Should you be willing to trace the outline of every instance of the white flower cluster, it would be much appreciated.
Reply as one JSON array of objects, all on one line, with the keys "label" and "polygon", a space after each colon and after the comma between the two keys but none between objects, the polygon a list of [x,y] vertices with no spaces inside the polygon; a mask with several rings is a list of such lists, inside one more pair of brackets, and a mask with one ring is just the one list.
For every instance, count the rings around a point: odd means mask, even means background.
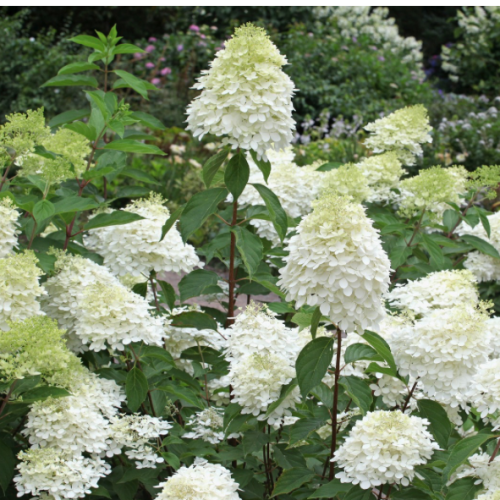
[{"label": "white flower cluster", "polygon": [[231,476],[230,471],[224,467],[218,464],[212,464],[200,458],[196,458],[194,464],[188,467],[183,466],[171,477],[165,482],[160,484],[159,487],[164,488],[155,500],[240,500],[238,493],[238,485]]},{"label": "white flower cluster", "polygon": [[[474,251],[468,253],[464,266],[472,272],[479,282],[496,280],[500,280],[500,260],[485,254],[478,251]],[[500,211],[487,216],[490,227],[490,236],[488,236],[481,222],[473,228],[463,221],[457,229],[457,233],[461,235],[471,235],[476,236],[487,241],[500,252]]]},{"label": "white flower cluster", "polygon": [[[489,454],[481,452],[473,455],[468,458],[468,464],[465,464],[459,467],[451,479],[452,483],[456,479],[467,477],[474,477],[478,478],[478,483],[482,483],[485,489],[482,493],[482,495],[477,497],[479,499],[484,497],[489,499],[492,498],[496,499],[497,498],[496,494],[500,492],[500,457],[496,456],[494,460],[490,462],[491,457]],[[493,495],[490,497],[487,495]]]},{"label": "white flower cluster", "polygon": [[341,481],[359,485],[364,489],[368,489],[388,483],[394,483],[408,486],[415,474],[415,467],[426,463],[431,457],[434,451],[439,448],[426,428],[429,424],[428,420],[413,416],[409,416],[398,411],[389,412],[380,410],[368,413],[362,420],[357,421],[350,433],[334,455],[334,459],[344,470],[336,475]]},{"label": "white flower cluster", "polygon": [[[312,201],[317,197],[321,178],[324,173],[316,171],[316,165],[300,167],[293,163],[294,156],[291,146],[277,152],[271,149],[266,152],[272,167],[267,183],[268,188],[275,193],[288,216],[292,218],[302,217],[312,210]],[[240,205],[249,207],[264,204],[259,192],[250,184],[255,183],[264,184],[263,174],[253,161],[250,155],[246,155],[250,168],[250,176],[249,181],[238,201]],[[271,221],[254,219],[249,222],[255,227],[258,235],[269,240],[275,245],[280,245],[279,237]]]},{"label": "white flower cluster", "polygon": [[219,443],[224,439],[223,422],[223,410],[218,408],[210,407],[191,416],[187,423],[187,427],[192,427],[192,432],[185,433],[182,437],[188,439],[200,439],[215,445]]},{"label": "white flower cluster", "polygon": [[277,150],[282,149],[290,144],[295,123],[292,117],[294,84],[281,68],[286,64],[286,59],[271,41],[263,29],[247,24],[236,29],[233,37],[225,43],[225,48],[218,52],[208,71],[204,71],[194,88],[203,91],[188,107],[187,130],[191,130],[196,138],[209,133],[223,137],[223,143],[230,143],[234,149],[255,150],[258,156],[266,158],[266,151],[271,148]]},{"label": "white flower cluster", "polygon": [[363,207],[343,198],[332,196],[325,196],[314,203],[314,212],[303,219],[296,230],[298,234],[292,237],[288,244],[289,256],[284,258],[287,265],[280,270],[281,278],[277,284],[287,291],[286,300],[296,300],[296,309],[306,303],[310,306],[319,306],[323,315],[327,316],[343,330],[351,331],[369,329],[376,329],[384,314],[381,300],[389,285],[390,262],[382,247],[378,232],[365,214]]},{"label": "white flower cluster", "polygon": [[368,180],[362,171],[353,164],[345,164],[324,174],[321,180],[320,195],[331,194],[349,197],[354,203],[360,203],[370,198],[372,191],[368,184]]},{"label": "white flower cluster", "polygon": [[124,211],[141,215],[143,219],[128,224],[111,226],[94,229],[89,231],[89,235],[84,238],[85,245],[103,256],[105,265],[116,275],[120,276],[128,274],[139,277],[149,277],[150,271],[165,272],[171,271],[178,272],[191,272],[195,266],[203,267],[192,245],[183,243],[181,236],[175,225],[169,230],[164,239],[160,242],[162,227],[169,217],[169,210],[163,205],[164,201],[159,195],[153,195],[148,199],[144,199],[133,202],[125,207]]},{"label": "white flower cluster", "polygon": [[14,249],[18,247],[17,235],[21,233],[17,226],[17,220],[19,216],[19,212],[15,208],[12,201],[8,196],[0,200],[0,258],[4,258],[12,254]]},{"label": "white flower cluster", "polygon": [[39,283],[39,277],[43,274],[41,270],[37,265],[37,259],[33,251],[26,250],[22,253],[10,255],[4,258],[0,258],[0,330],[9,330],[8,321],[21,321],[37,315],[43,315],[39,303],[37,299],[46,293]]},{"label": "white flower cluster", "polygon": [[[500,408],[500,358],[490,360],[479,366],[470,383],[470,397],[472,405],[477,409],[483,419],[497,412]],[[493,420],[497,429],[500,425],[500,416]]]},{"label": "white flower cluster", "polygon": [[416,156],[421,156],[423,152],[421,144],[433,142],[429,133],[431,129],[428,118],[427,111],[423,105],[416,105],[414,106],[402,108],[387,116],[376,120],[364,127],[372,134],[365,141],[365,145],[371,148],[377,153],[382,153],[388,151],[393,151],[397,153],[399,159],[406,165],[414,165]]}]

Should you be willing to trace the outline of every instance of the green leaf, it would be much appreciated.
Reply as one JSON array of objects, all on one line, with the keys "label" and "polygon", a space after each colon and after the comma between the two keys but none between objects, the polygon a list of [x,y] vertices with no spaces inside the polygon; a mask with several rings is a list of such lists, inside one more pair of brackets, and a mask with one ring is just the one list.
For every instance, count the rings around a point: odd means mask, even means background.
[{"label": "green leaf", "polygon": [[100,205],[93,200],[89,198],[85,198],[74,195],[63,199],[53,204],[55,214],[63,213],[76,212],[95,209]]},{"label": "green leaf", "polygon": [[324,172],[339,168],[342,164],[341,162],[329,162],[327,163],[326,163],[317,168],[316,171],[319,171]]},{"label": "green leaf", "polygon": [[113,119],[108,123],[108,127],[113,131],[121,138],[123,138],[125,130],[125,127],[123,122],[122,121]]},{"label": "green leaf", "polygon": [[233,196],[234,200],[237,200],[243,191],[248,182],[250,171],[248,163],[243,152],[239,152],[230,159],[225,169],[224,176],[224,181],[226,186]]},{"label": "green leaf", "polygon": [[183,211],[179,221],[180,231],[184,242],[202,225],[209,216],[216,212],[218,204],[226,198],[228,193],[227,189],[223,188],[212,188],[198,193],[197,193],[190,198]]},{"label": "green leaf", "polygon": [[70,110],[57,115],[49,121],[48,125],[52,128],[58,127],[64,124],[90,116],[90,110],[88,109]]},{"label": "green leaf", "polygon": [[263,254],[263,246],[260,238],[246,229],[239,226],[231,228],[236,237],[236,246],[241,256],[246,269],[251,279],[256,272],[262,260]]},{"label": "green leaf", "polygon": [[257,451],[261,451],[263,446],[268,443],[270,439],[269,435],[256,430],[254,431],[249,431],[244,434],[241,445],[242,445],[244,456],[246,456],[252,453]]},{"label": "green leaf", "polygon": [[127,374],[125,389],[127,398],[127,405],[132,412],[137,411],[146,398],[148,393],[148,382],[145,376],[140,369],[134,366]]},{"label": "green leaf", "polygon": [[436,441],[442,449],[447,449],[448,445],[448,441],[452,430],[452,426],[445,410],[440,404],[434,401],[426,399],[422,399],[417,402],[420,416],[427,419],[430,423],[429,430],[433,435]]},{"label": "green leaf", "polygon": [[487,234],[488,238],[491,238],[491,229],[489,221],[487,215],[481,210],[476,210],[476,211],[485,230]]},{"label": "green leaf", "polygon": [[127,224],[135,221],[144,219],[145,218],[135,213],[127,212],[122,210],[118,210],[110,213],[102,213],[97,215],[88,221],[84,226],[84,230],[96,229],[97,228],[110,226]]},{"label": "green leaf", "polygon": [[422,234],[423,246],[428,251],[431,258],[434,262],[438,269],[440,269],[443,267],[445,260],[443,253],[439,245],[432,239],[426,234]]},{"label": "green leaf", "polygon": [[308,497],[309,500],[312,500],[324,498],[335,498],[337,494],[343,492],[347,492],[351,487],[351,485],[342,483],[337,479],[335,479],[315,490],[315,493]]},{"label": "green leaf", "polygon": [[137,141],[130,139],[120,139],[111,142],[105,145],[103,149],[121,151],[130,153],[143,154],[149,154],[165,156],[167,154],[155,145],[147,144]]},{"label": "green leaf", "polygon": [[105,50],[105,45],[98,38],[86,35],[79,35],[69,39],[69,40],[75,43],[83,45],[92,48],[101,52]]},{"label": "green leaf", "polygon": [[212,286],[217,285],[219,277],[215,272],[202,269],[198,269],[193,271],[186,275],[180,280],[179,285],[180,298],[181,302],[193,297],[197,297],[203,294],[205,289]]},{"label": "green leaf", "polygon": [[170,229],[171,229],[182,214],[185,207],[183,204],[182,206],[178,207],[170,216],[162,227],[162,232],[160,240],[161,242]]},{"label": "green leaf", "polygon": [[319,306],[317,306],[313,313],[311,320],[310,330],[312,338],[315,339],[320,320],[321,320],[322,314]]},{"label": "green leaf", "polygon": [[[124,70],[116,70],[114,71],[127,85],[127,86],[131,88],[141,95],[144,99],[148,100],[148,94],[147,89],[150,88],[145,81],[138,78]],[[113,88],[116,88],[116,82]]]},{"label": "green leaf", "polygon": [[160,183],[150,174],[144,171],[137,169],[132,168],[128,168],[121,171],[120,174],[134,179],[142,182],[159,185]]},{"label": "green leaf", "polygon": [[37,202],[34,207],[33,212],[33,216],[37,222],[39,222],[54,215],[55,211],[54,205],[49,201],[44,199]]},{"label": "green leaf", "polygon": [[304,484],[312,479],[316,475],[311,471],[304,468],[295,468],[286,470],[282,473],[277,482],[273,490],[271,498],[280,495],[288,493],[298,488]]},{"label": "green leaf", "polygon": [[449,478],[453,472],[473,454],[477,451],[477,449],[487,441],[496,437],[492,434],[482,433],[478,433],[478,434],[465,438],[457,442],[452,448],[448,462],[443,474],[447,478]]},{"label": "green leaf", "polygon": [[397,371],[396,363],[392,354],[389,346],[385,340],[381,336],[376,333],[372,332],[366,329],[362,336],[376,351],[389,365],[392,368]]},{"label": "green leaf", "polygon": [[150,346],[143,346],[140,353],[141,360],[144,356],[144,358],[152,358],[159,359],[165,362],[170,365],[174,368],[176,367],[175,361],[173,360],[172,356],[169,352],[162,348],[158,346]]},{"label": "green leaf", "polygon": [[143,53],[146,51],[145,50],[133,44],[124,43],[124,44],[117,45],[113,50],[113,54],[115,55],[122,54],[139,53]]},{"label": "green leaf", "polygon": [[15,469],[16,462],[14,454],[11,448],[9,447],[0,440],[0,486],[3,490],[4,496],[6,496],[6,492],[9,485],[13,477]]},{"label": "green leaf", "polygon": [[71,86],[88,86],[96,88],[98,87],[98,82],[94,77],[85,75],[59,75],[50,79],[40,87],[48,87]]},{"label": "green leaf", "polygon": [[478,479],[471,477],[465,477],[456,481],[449,486],[448,491],[445,497],[446,500],[471,500],[476,498],[476,493],[485,488],[483,484],[475,484]]},{"label": "green leaf", "polygon": [[461,239],[468,243],[480,252],[490,256],[496,258],[500,259],[500,255],[496,249],[496,248],[486,241],[478,237],[471,235],[461,235]]},{"label": "green leaf", "polygon": [[256,184],[252,184],[262,197],[271,216],[273,224],[282,242],[286,235],[288,228],[288,219],[286,213],[283,209],[279,200],[275,194],[270,189],[263,185],[255,183]]},{"label": "green leaf", "polygon": [[109,174],[114,173],[116,169],[111,166],[107,166],[109,167],[100,167],[92,168],[89,170],[83,173],[82,178],[89,181],[107,176]]},{"label": "green leaf", "polygon": [[195,328],[199,330],[210,329],[217,330],[217,324],[215,320],[210,316],[208,314],[194,311],[190,311],[174,316],[172,319],[172,325],[180,327],[188,327]]},{"label": "green leaf", "polygon": [[170,466],[176,470],[180,468],[181,465],[180,460],[176,455],[171,452],[161,452],[161,456],[164,458],[165,462],[169,464]]},{"label": "green leaf", "polygon": [[85,137],[90,141],[96,140],[96,134],[94,128],[89,127],[86,123],[79,121],[67,124],[64,128],[71,130]]},{"label": "green leaf", "polygon": [[174,309],[176,296],[174,288],[168,283],[162,280],[157,280],[157,282],[160,286],[168,306],[169,306],[170,310]]},{"label": "green leaf", "polygon": [[270,404],[266,412],[266,417],[270,415],[276,408],[278,408],[289,395],[297,386],[297,382],[294,378],[290,383],[287,384],[282,387],[279,399],[274,402]]},{"label": "green leaf", "polygon": [[151,129],[156,130],[165,130],[165,127],[162,122],[152,115],[141,111],[135,111],[129,116],[137,120],[143,125]]},{"label": "green leaf", "polygon": [[391,494],[391,498],[394,500],[432,500],[431,496],[424,492],[415,488],[405,488],[399,491],[393,491]]},{"label": "green leaf", "polygon": [[209,188],[211,184],[214,177],[223,163],[226,159],[229,153],[229,148],[224,148],[216,154],[210,157],[205,163],[202,170],[203,180],[207,188]]},{"label": "green leaf", "polygon": [[58,75],[72,74],[90,70],[96,70],[100,69],[99,66],[91,63],[83,62],[75,62],[77,63],[72,63],[65,66],[58,71]]},{"label": "green leaf", "polygon": [[406,262],[406,260],[412,253],[412,249],[406,246],[399,246],[394,248],[390,251],[389,256],[391,262],[391,266],[395,271],[399,267]]},{"label": "green leaf", "polygon": [[317,386],[321,381],[325,375],[333,357],[334,340],[331,338],[321,337],[313,340],[306,345],[301,351],[297,359],[296,364],[297,380],[301,391],[302,397],[306,397],[310,390]]},{"label": "green leaf", "polygon": [[444,212],[443,219],[443,223],[447,228],[449,233],[456,225],[457,225],[460,219],[460,213],[454,210],[449,209]]},{"label": "green leaf", "polygon": [[68,396],[69,392],[66,390],[58,387],[46,386],[39,386],[26,392],[22,396],[22,403],[32,403],[40,400],[44,400],[49,397],[56,398]]},{"label": "green leaf", "polygon": [[261,171],[264,177],[264,179],[266,183],[267,184],[269,176],[271,172],[271,164],[269,161],[265,161],[262,159],[258,160],[257,154],[254,150],[250,150],[250,153],[252,158],[254,162]]},{"label": "green leaf", "polygon": [[99,497],[103,497],[111,499],[111,496],[109,492],[106,488],[102,486],[98,486],[97,488],[92,488],[90,495],[90,496]]},{"label": "green leaf", "polygon": [[372,403],[372,395],[371,390],[367,382],[355,376],[347,376],[339,378],[339,384],[343,386],[347,394],[352,398],[354,402],[360,409],[363,414],[366,414],[369,410]]},{"label": "green leaf", "polygon": [[162,390],[176,397],[176,399],[183,400],[192,405],[196,407],[202,409],[206,409],[202,402],[200,398],[190,389],[183,387],[179,385],[168,384],[163,386],[158,387],[159,390]]},{"label": "green leaf", "polygon": [[360,343],[356,343],[348,346],[345,353],[344,357],[345,363],[352,363],[359,360],[372,360],[383,361],[382,357],[371,347],[365,344]]},{"label": "green leaf", "polygon": [[289,445],[292,445],[297,442],[306,439],[313,432],[321,427],[325,424],[324,418],[312,418],[308,417],[308,418],[301,419],[291,426],[290,433],[290,440]]},{"label": "green leaf", "polygon": [[351,487],[343,499],[344,500],[374,500],[375,497],[370,489],[366,490],[362,489],[359,485],[356,485]]}]

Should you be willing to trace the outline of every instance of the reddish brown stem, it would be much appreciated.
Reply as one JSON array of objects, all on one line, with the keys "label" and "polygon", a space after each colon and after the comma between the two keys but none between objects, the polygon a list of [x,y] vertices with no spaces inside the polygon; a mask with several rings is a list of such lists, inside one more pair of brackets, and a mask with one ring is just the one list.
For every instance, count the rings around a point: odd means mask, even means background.
[{"label": "reddish brown stem", "polygon": [[4,174],[2,177],[0,184],[0,191],[1,191],[7,178],[8,173],[12,165],[12,162],[10,165],[6,167]]},{"label": "reddish brown stem", "polygon": [[494,460],[498,453],[500,449],[500,438],[499,438],[495,449],[492,455],[489,460],[489,464],[490,463]]},{"label": "reddish brown stem", "polygon": [[[230,240],[230,252],[229,275],[229,296],[228,313],[226,323],[226,328],[227,328],[234,323],[235,296],[234,292],[236,280],[235,279],[235,257],[236,239],[235,234],[231,231]],[[233,203],[233,214],[232,218],[231,227],[237,226],[237,214],[238,204],[236,199]]]},{"label": "reddish brown stem", "polygon": [[410,401],[417,386],[418,382],[419,381],[416,381],[413,386],[402,408],[402,410],[403,414],[406,410]]},{"label": "reddish brown stem", "polygon": [[3,400],[1,405],[0,406],[0,415],[3,412],[14,390],[14,389],[16,382],[15,380],[11,386],[10,386],[9,390]]},{"label": "reddish brown stem", "polygon": [[341,357],[341,350],[342,334],[341,330],[337,327],[337,349],[336,356],[335,379],[333,403],[332,414],[332,437],[330,455],[330,462],[329,479],[331,482],[334,478],[335,467],[334,456],[336,448],[337,440],[337,423],[338,403],[339,381]]}]

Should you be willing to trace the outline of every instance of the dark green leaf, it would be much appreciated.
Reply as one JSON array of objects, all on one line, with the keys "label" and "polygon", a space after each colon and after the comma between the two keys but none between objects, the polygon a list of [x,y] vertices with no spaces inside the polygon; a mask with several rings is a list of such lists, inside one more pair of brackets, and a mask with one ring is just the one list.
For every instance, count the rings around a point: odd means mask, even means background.
[{"label": "dark green leaf", "polygon": [[476,498],[476,493],[485,488],[483,484],[475,484],[478,479],[471,477],[465,477],[457,480],[449,486],[448,491],[445,498],[447,500],[471,500]]},{"label": "dark green leaf", "polygon": [[342,164],[341,162],[329,162],[327,163],[326,163],[317,168],[316,171],[320,171],[324,172],[339,168]]},{"label": "dark green leaf", "polygon": [[257,431],[249,431],[244,434],[241,444],[243,448],[244,457],[254,452],[261,451],[263,446],[268,443],[270,439],[269,435],[256,430]]},{"label": "dark green leaf", "polygon": [[176,296],[174,288],[168,283],[162,280],[157,280],[157,282],[160,286],[166,301],[167,301],[167,304],[172,311],[173,307],[174,309]]},{"label": "dark green leaf", "polygon": [[303,398],[310,392],[309,391],[318,385],[325,375],[333,357],[334,340],[331,338],[321,337],[313,340],[306,345],[301,351],[297,359],[296,364],[297,379]]},{"label": "dark green leaf", "polygon": [[252,184],[262,197],[271,216],[273,224],[282,242],[286,235],[288,228],[288,219],[286,213],[283,209],[279,200],[275,194],[267,187],[261,184]]},{"label": "dark green leaf", "polygon": [[444,212],[443,219],[443,223],[447,228],[449,233],[453,230],[453,229],[458,223],[460,219],[460,213],[454,210],[449,209]]},{"label": "dark green leaf", "polygon": [[205,163],[202,170],[203,180],[207,188],[209,188],[211,184],[214,177],[219,169],[226,159],[229,153],[229,148],[224,148],[216,154],[210,157]]},{"label": "dark green leaf", "polygon": [[348,346],[345,353],[344,357],[345,363],[351,363],[360,360],[371,360],[384,361],[379,354],[371,347],[365,344],[360,343],[356,343]]},{"label": "dark green leaf", "polygon": [[310,434],[325,424],[324,418],[308,418],[301,419],[294,424],[293,425],[290,430],[290,445],[302,440],[306,439]]},{"label": "dark green leaf", "polygon": [[271,172],[271,163],[262,159],[259,160],[255,151],[251,150],[250,149],[250,153],[252,158],[254,162],[261,171],[264,177],[264,179],[266,183],[267,184],[269,176]]},{"label": "dark green leaf", "polygon": [[315,339],[316,337],[317,330],[322,316],[321,311],[319,306],[317,306],[312,316],[311,321],[310,330],[312,338]]},{"label": "dark green leaf", "polygon": [[92,76],[80,75],[59,75],[52,78],[42,85],[42,87],[48,87],[71,86],[88,86],[96,88],[98,87],[98,83],[96,79]]},{"label": "dark green leaf", "polygon": [[249,166],[244,153],[239,152],[230,159],[226,167],[224,175],[224,181],[226,186],[233,196],[233,200],[237,200],[243,191],[248,182],[250,173]]},{"label": "dark green leaf", "polygon": [[93,488],[91,491],[90,495],[96,497],[102,497],[111,499],[111,496],[109,492],[106,488],[102,486],[98,486],[97,488]]},{"label": "dark green leaf", "polygon": [[395,270],[406,262],[406,260],[412,253],[412,249],[406,246],[399,246],[394,248],[390,252],[389,256],[391,263],[391,267]]},{"label": "dark green leaf", "polygon": [[397,370],[396,364],[394,358],[392,354],[389,346],[385,340],[381,336],[376,333],[372,332],[366,329],[362,336],[377,352],[389,365],[389,366],[395,370]]},{"label": "dark green leaf", "polygon": [[391,498],[394,500],[432,500],[431,496],[424,492],[415,488],[405,488],[399,491],[393,491],[391,494]]},{"label": "dark green leaf", "polygon": [[352,398],[354,402],[360,409],[363,414],[365,414],[369,411],[372,401],[372,392],[367,382],[355,376],[348,376],[339,378],[339,384],[343,386],[347,394]]},{"label": "dark green leaf", "polygon": [[311,471],[304,468],[295,468],[286,470],[282,473],[277,482],[272,493],[271,498],[280,495],[293,491],[312,479],[316,475]]},{"label": "dark green leaf", "polygon": [[256,273],[260,263],[262,260],[263,246],[260,238],[246,229],[240,226],[235,226],[232,230],[236,237],[236,245],[250,278]]},{"label": "dark green leaf", "polygon": [[143,125],[151,129],[156,130],[165,130],[165,127],[162,122],[152,115],[141,111],[134,111],[130,116],[138,121]]},{"label": "dark green leaf", "polygon": [[67,198],[64,198],[58,202],[54,203],[54,214],[82,211],[89,210],[99,207],[99,204],[93,200],[89,198],[85,198],[74,195]]},{"label": "dark green leaf", "polygon": [[176,470],[180,468],[181,463],[179,458],[171,452],[162,452],[161,455],[164,459],[166,463],[167,463],[173,468]]},{"label": "dark green leaf", "polygon": [[291,382],[282,387],[279,399],[274,402],[270,404],[266,412],[266,416],[268,416],[277,408],[278,408],[289,395],[297,386],[297,382],[294,378]]},{"label": "dark green leaf", "polygon": [[140,352],[140,357],[146,357],[159,359],[174,367],[176,366],[171,354],[164,349],[158,346],[143,346]]},{"label": "dark green leaf", "polygon": [[80,121],[75,121],[77,122],[69,123],[64,127],[86,137],[90,141],[96,140],[96,134],[94,129],[90,127],[85,123]]},{"label": "dark green leaf", "polygon": [[97,228],[110,226],[127,224],[139,220],[144,219],[143,217],[137,214],[121,210],[117,210],[110,213],[102,213],[97,215],[88,221],[84,226],[84,230],[96,229]]},{"label": "dark green leaf", "polygon": [[69,392],[66,390],[58,387],[44,386],[39,386],[24,393],[23,392],[22,401],[24,403],[32,403],[36,401],[43,400],[47,399],[49,397],[56,398],[68,396]]},{"label": "dark green leaf", "polygon": [[448,441],[452,430],[452,426],[445,410],[440,404],[434,401],[426,399],[418,400],[418,407],[420,416],[427,419],[430,423],[429,430],[433,435],[439,445],[443,449],[447,449],[448,445]]},{"label": "dark green leaf", "polygon": [[142,182],[159,185],[160,183],[150,174],[144,171],[137,169],[132,168],[128,168],[121,171],[121,175],[129,177]]},{"label": "dark green leaf", "polygon": [[140,369],[134,366],[127,374],[125,389],[127,398],[127,405],[132,412],[137,411],[146,398],[148,391],[148,382],[145,376]]},{"label": "dark green leaf", "polygon": [[482,239],[478,237],[471,235],[461,235],[461,239],[472,246],[479,251],[494,258],[500,259],[500,255],[494,246]]},{"label": "dark green leaf", "polygon": [[339,479],[335,479],[317,489],[308,499],[312,500],[324,498],[335,498],[337,494],[343,492],[347,492],[351,488],[350,484],[341,483]]},{"label": "dark green leaf", "polygon": [[48,200],[44,199],[36,203],[33,209],[33,216],[37,222],[39,222],[54,215],[55,211],[54,205]]},{"label": "dark green leaf", "polygon": [[203,294],[205,289],[214,285],[217,285],[219,277],[215,272],[201,269],[193,271],[182,278],[179,283],[180,300],[183,302],[188,299],[193,297],[197,297]]},{"label": "dark green leaf", "polygon": [[186,205],[180,218],[180,231],[184,242],[204,223],[206,219],[216,211],[218,204],[226,198],[228,193],[227,189],[223,188],[214,188],[194,194],[190,199]]},{"label": "dark green leaf", "polygon": [[75,121],[75,120],[79,120],[90,115],[90,109],[81,109],[79,110],[70,110],[57,115],[49,121],[48,125],[52,128],[58,127],[64,124]]},{"label": "dark green leaf", "polygon": [[16,462],[14,454],[12,450],[7,445],[0,441],[0,486],[2,489],[5,496],[8,487],[13,477],[15,469]]},{"label": "dark green leaf", "polygon": [[491,229],[489,221],[487,215],[481,210],[477,210],[478,215],[485,230],[487,234],[488,238],[492,237],[491,236]]},{"label": "dark green leaf", "polygon": [[180,327],[188,327],[195,328],[199,330],[209,329],[213,330],[217,330],[217,324],[215,320],[210,316],[208,314],[194,311],[190,311],[177,315],[172,318],[172,325]]},{"label": "dark green leaf", "polygon": [[442,269],[445,259],[442,251],[440,247],[432,238],[425,234],[422,234],[423,245],[428,252],[431,258],[434,262],[438,269]]},{"label": "dark green leaf", "polygon": [[139,53],[143,53],[146,51],[145,50],[133,44],[124,43],[124,44],[117,45],[113,50],[113,55],[124,54]]},{"label": "dark green leaf", "polygon": [[120,139],[111,142],[105,145],[104,149],[120,151],[131,153],[142,154],[151,154],[165,156],[166,153],[154,145],[144,143],[130,139]]},{"label": "dark green leaf", "polygon": [[105,51],[105,46],[102,41],[95,37],[86,35],[79,35],[69,39],[69,40],[75,43],[83,45],[92,48],[99,51]]},{"label": "dark green leaf", "polygon": [[206,409],[201,399],[190,389],[186,387],[182,387],[177,383],[176,385],[170,384],[163,386],[158,387],[159,390],[162,390],[172,395],[177,399],[182,400],[196,407],[202,409]]},{"label": "dark green leaf", "polygon": [[[148,94],[147,89],[150,88],[145,81],[138,78],[124,70],[115,70],[114,72],[125,82],[127,86],[131,88],[141,95],[144,99],[148,100]],[[116,84],[112,88],[116,88]]]},{"label": "dark green leaf", "polygon": [[344,500],[374,500],[375,497],[370,489],[366,490],[362,489],[359,485],[351,486],[351,487],[343,499]]},{"label": "dark green leaf", "polygon": [[75,62],[77,63],[72,63],[65,66],[58,71],[58,75],[72,74],[90,70],[98,70],[99,66],[91,63],[83,62]]},{"label": "dark green leaf", "polygon": [[185,207],[183,204],[182,206],[178,207],[170,216],[162,227],[162,232],[160,240],[161,242],[170,229],[171,229],[182,214]]}]

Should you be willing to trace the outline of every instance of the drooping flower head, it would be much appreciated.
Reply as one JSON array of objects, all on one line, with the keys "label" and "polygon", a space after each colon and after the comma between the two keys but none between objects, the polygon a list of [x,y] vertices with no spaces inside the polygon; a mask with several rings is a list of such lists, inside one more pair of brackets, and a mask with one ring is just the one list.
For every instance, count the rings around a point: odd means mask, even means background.
[{"label": "drooping flower head", "polygon": [[436,309],[449,308],[454,307],[462,303],[474,306],[479,300],[479,293],[474,276],[469,270],[445,270],[444,271],[434,272],[418,280],[411,281],[404,285],[397,284],[393,290],[386,295],[386,297],[392,305],[402,309],[410,310],[416,314],[425,314]]},{"label": "drooping flower head", "polygon": [[0,200],[0,258],[4,258],[12,254],[14,249],[17,248],[18,244],[17,237],[20,232],[17,225],[17,220],[19,216],[19,212],[14,207],[11,198],[6,197]]},{"label": "drooping flower head", "polygon": [[361,420],[357,421],[347,438],[335,453],[334,459],[343,470],[335,475],[340,481],[355,484],[359,484],[361,488],[368,489],[388,483],[394,483],[408,486],[415,474],[415,467],[426,463],[438,447],[431,434],[427,430],[428,420],[413,416],[409,416],[398,411],[379,411],[370,412]]},{"label": "drooping flower head", "polygon": [[287,300],[295,300],[297,309],[305,303],[311,306],[320,306],[321,311],[344,330],[351,331],[358,329],[376,328],[383,317],[382,296],[388,290],[390,267],[390,262],[382,247],[378,232],[367,217],[362,206],[341,197],[326,196],[313,203],[314,211],[303,219],[296,230],[298,234],[292,237],[288,245],[289,256],[285,258],[286,266],[280,270],[281,278],[277,284],[287,291]]},{"label": "drooping flower head", "polygon": [[373,149],[375,153],[382,153],[388,151],[392,151],[396,152],[400,160],[407,165],[411,165],[415,164],[415,156],[421,156],[423,152],[421,144],[433,142],[429,132],[433,129],[429,124],[429,120],[426,108],[422,105],[416,105],[403,108],[385,117],[379,119],[369,124],[364,128],[372,133],[365,141],[365,145]]},{"label": "drooping flower head", "polygon": [[345,164],[324,174],[321,181],[320,196],[329,193],[339,196],[343,196],[350,197],[353,202],[360,203],[370,198],[371,190],[368,185],[368,181],[361,170],[357,168],[354,164]]},{"label": "drooping flower head", "polygon": [[5,330],[9,328],[7,323],[10,321],[19,321],[37,315],[43,314],[40,309],[40,305],[37,299],[45,293],[44,289],[39,285],[39,278],[43,273],[40,268],[36,265],[37,259],[33,251],[27,250],[22,253],[12,255],[0,260],[0,330]]},{"label": "drooping flower head", "polygon": [[100,228],[89,231],[89,235],[85,239],[85,245],[103,256],[105,265],[116,275],[121,276],[128,274],[144,278],[148,276],[153,269],[158,272],[179,271],[191,272],[195,266],[203,266],[191,245],[183,243],[179,232],[175,226],[170,229],[161,242],[160,240],[163,226],[170,215],[168,208],[163,205],[164,201],[160,195],[151,194],[150,198],[135,201],[125,207],[125,211],[137,214],[145,218],[125,225],[119,225]]},{"label": "drooping flower head", "polygon": [[243,149],[256,151],[259,157],[265,157],[266,150],[284,148],[291,143],[293,130],[295,125],[292,115],[293,106],[291,101],[294,90],[293,82],[281,69],[286,63],[286,59],[271,41],[264,30],[249,23],[236,29],[233,37],[225,43],[225,48],[218,52],[209,70],[204,71],[194,88],[202,90],[201,95],[194,99],[188,107],[188,130],[193,131],[193,135],[200,138],[207,133],[224,137],[223,142]]},{"label": "drooping flower head", "polygon": [[224,467],[218,464],[212,464],[203,459],[196,458],[194,464],[188,467],[183,466],[172,476],[165,482],[158,486],[164,488],[155,500],[240,500],[238,493],[239,486],[231,476],[231,472]]}]

